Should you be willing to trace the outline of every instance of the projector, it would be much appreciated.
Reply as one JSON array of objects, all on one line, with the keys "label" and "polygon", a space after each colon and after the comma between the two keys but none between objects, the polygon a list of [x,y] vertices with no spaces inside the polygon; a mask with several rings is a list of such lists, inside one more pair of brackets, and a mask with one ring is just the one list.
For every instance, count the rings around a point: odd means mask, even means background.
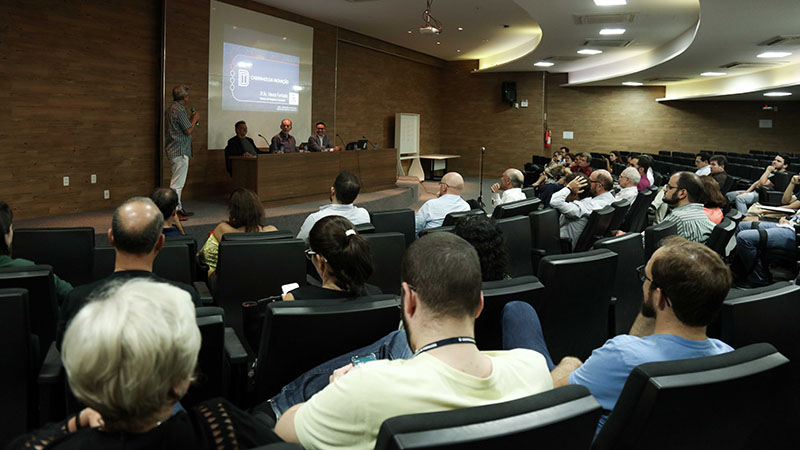
[{"label": "projector", "polygon": [[419,33],[424,35],[429,34],[434,35],[438,35],[441,33],[441,29],[433,26],[427,25],[429,26],[421,27],[419,29]]}]

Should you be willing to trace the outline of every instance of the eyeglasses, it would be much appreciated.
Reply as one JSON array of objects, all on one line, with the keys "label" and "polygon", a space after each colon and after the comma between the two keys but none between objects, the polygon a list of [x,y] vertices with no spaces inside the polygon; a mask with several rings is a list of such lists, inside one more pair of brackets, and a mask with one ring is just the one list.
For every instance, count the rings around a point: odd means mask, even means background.
[{"label": "eyeglasses", "polygon": [[640,280],[643,284],[646,281],[650,281],[652,285],[653,284],[654,284],[653,280],[646,276],[646,266],[642,265],[638,267],[637,266],[636,270]]},{"label": "eyeglasses", "polygon": [[317,129],[317,131],[323,131],[326,129],[323,127],[319,127],[315,129]]},{"label": "eyeglasses", "polygon": [[678,186],[673,186],[669,184],[666,185],[667,189],[667,190],[674,189],[678,189]]},{"label": "eyeglasses", "polygon": [[311,261],[313,256],[316,255],[320,256],[327,263],[327,259],[323,256],[316,252],[310,249],[306,249],[305,251],[304,249],[305,257],[310,261]]},{"label": "eyeglasses", "polygon": [[451,188],[452,187],[447,184],[448,183],[441,182],[439,184],[440,186],[443,185],[447,187],[447,188]]}]

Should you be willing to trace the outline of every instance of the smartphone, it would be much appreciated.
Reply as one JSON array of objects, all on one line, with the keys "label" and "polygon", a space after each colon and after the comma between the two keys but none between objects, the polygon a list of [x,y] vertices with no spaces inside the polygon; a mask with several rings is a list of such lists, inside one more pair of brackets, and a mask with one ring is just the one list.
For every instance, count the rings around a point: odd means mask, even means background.
[{"label": "smartphone", "polygon": [[281,286],[282,292],[284,295],[290,291],[299,288],[299,284],[297,283],[289,283],[291,284],[286,284]]},{"label": "smartphone", "polygon": [[375,353],[371,353],[363,356],[353,356],[351,359],[352,364],[355,366],[366,363],[367,362],[374,361],[377,359]]}]

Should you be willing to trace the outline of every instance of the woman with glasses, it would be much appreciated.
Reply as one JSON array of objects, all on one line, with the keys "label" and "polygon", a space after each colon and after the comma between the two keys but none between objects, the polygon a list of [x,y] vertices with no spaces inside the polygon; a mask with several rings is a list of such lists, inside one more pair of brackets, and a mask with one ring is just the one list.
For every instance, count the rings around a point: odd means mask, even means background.
[{"label": "woman with glasses", "polygon": [[365,283],[373,271],[371,254],[368,242],[354,230],[354,225],[347,219],[341,216],[328,216],[319,220],[312,228],[309,235],[309,247],[306,251],[306,256],[313,264],[322,282],[321,286],[306,285],[290,291],[283,296],[283,300],[308,299],[328,299],[345,298],[381,294],[381,289]]}]

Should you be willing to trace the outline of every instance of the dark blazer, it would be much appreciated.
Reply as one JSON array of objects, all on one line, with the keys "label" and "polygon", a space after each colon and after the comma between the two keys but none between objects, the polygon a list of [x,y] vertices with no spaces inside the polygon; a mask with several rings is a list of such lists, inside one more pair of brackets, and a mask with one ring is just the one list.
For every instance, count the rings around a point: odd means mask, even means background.
[{"label": "dark blazer", "polygon": [[[228,140],[227,144],[225,148],[225,159],[226,169],[229,174],[232,175],[232,171],[230,157],[233,156],[242,156],[245,152],[241,142],[237,135]],[[253,140],[249,137],[244,137],[251,143],[258,153],[267,153],[269,152],[262,151],[256,146]]]},{"label": "dark blazer", "polygon": [[308,146],[308,150],[314,152],[318,152],[329,149],[334,147],[334,145],[331,145],[328,135],[323,135],[323,142],[320,146],[319,137],[315,134],[308,138],[307,144]]}]

